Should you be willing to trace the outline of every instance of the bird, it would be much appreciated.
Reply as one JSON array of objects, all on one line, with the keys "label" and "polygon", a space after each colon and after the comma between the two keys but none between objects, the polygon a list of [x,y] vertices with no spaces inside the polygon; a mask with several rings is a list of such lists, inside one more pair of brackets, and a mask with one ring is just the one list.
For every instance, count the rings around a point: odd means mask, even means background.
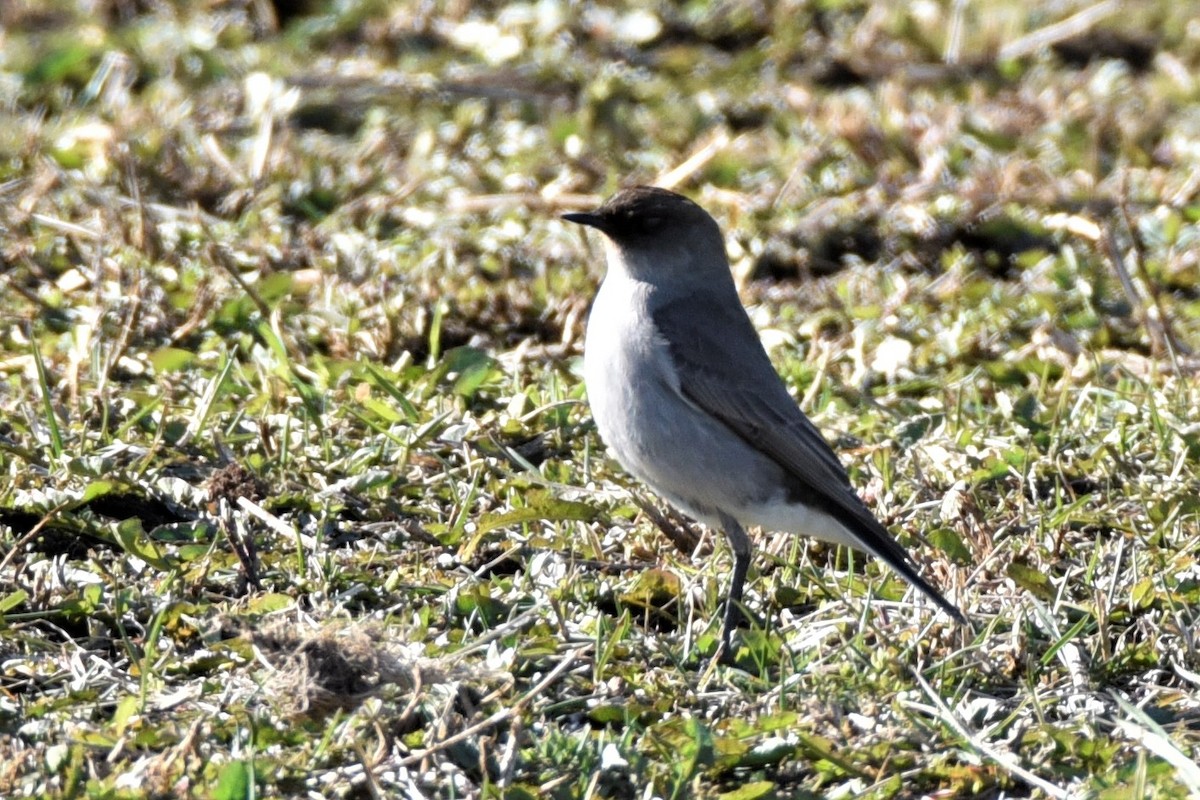
[{"label": "bird", "polygon": [[797,404],[773,366],[738,295],[720,228],[712,216],[692,200],[663,188],[639,185],[621,190],[592,211],[562,214],[563,219],[601,232],[608,266],[589,313],[584,346],[584,380],[593,418],[604,445],[627,472],[691,518],[725,534],[733,559],[716,657],[729,661],[753,547],[746,527],[804,535],[871,554],[892,568],[957,622],[966,623],[965,615],[919,574],[912,559],[857,495],[839,458]]}]

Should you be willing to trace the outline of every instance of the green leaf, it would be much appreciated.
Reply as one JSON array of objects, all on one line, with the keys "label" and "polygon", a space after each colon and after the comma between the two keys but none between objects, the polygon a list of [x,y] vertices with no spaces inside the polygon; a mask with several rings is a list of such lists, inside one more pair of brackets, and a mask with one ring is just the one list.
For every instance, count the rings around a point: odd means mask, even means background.
[{"label": "green leaf", "polygon": [[628,722],[628,715],[624,706],[611,702],[592,707],[587,713],[589,721],[596,726],[623,725]]},{"label": "green leaf", "polygon": [[477,586],[459,593],[456,600],[456,610],[461,617],[466,618],[476,615],[485,627],[490,628],[502,620],[508,614],[508,608],[504,603],[490,595],[486,587],[482,586]]},{"label": "green leaf", "polygon": [[221,768],[216,785],[210,796],[211,800],[249,800],[252,796],[252,770],[248,762],[239,760],[227,763]]},{"label": "green leaf", "polygon": [[1150,578],[1143,578],[1135,584],[1131,592],[1132,603],[1136,608],[1143,609],[1149,608],[1154,602],[1156,595],[1156,589],[1154,581]]},{"label": "green leaf", "polygon": [[373,364],[367,364],[366,369],[376,386],[393,398],[409,422],[417,422],[421,421],[421,415],[413,404],[401,390],[399,380]]},{"label": "green leaf", "polygon": [[104,589],[102,585],[92,583],[82,589],[81,596],[81,601],[87,605],[90,610],[94,610],[99,608],[103,602],[104,598]]},{"label": "green leaf", "polygon": [[760,734],[779,730],[786,731],[797,726],[800,720],[800,715],[794,711],[783,711],[764,715],[755,719],[749,730]]},{"label": "green leaf", "polygon": [[533,786],[528,786],[521,784],[513,784],[504,790],[503,800],[534,800],[546,796],[541,787]]},{"label": "green leaf", "polygon": [[444,375],[456,375],[452,388],[455,394],[468,398],[473,397],[480,387],[490,379],[500,374],[496,361],[483,351],[473,347],[463,346],[448,351],[439,367],[439,372]]},{"label": "green leaf", "polygon": [[78,505],[84,505],[98,498],[106,495],[110,493],[114,490],[115,486],[113,482],[105,480],[97,480],[89,483],[85,488],[81,496],[77,502]]},{"label": "green leaf", "polygon": [[748,768],[758,768],[778,764],[786,759],[795,755],[797,748],[796,744],[785,738],[776,736],[765,739],[743,754],[737,766]]},{"label": "green leaf", "polygon": [[429,351],[431,363],[442,355],[441,344],[442,330],[444,319],[450,308],[449,302],[443,297],[438,300],[434,306],[432,318],[429,329]]},{"label": "green leaf", "polygon": [[291,294],[293,289],[294,280],[291,273],[283,272],[277,272],[267,276],[260,281],[256,287],[259,297],[269,304],[276,300]]},{"label": "green leaf", "polygon": [[30,349],[35,365],[38,383],[43,403],[44,420],[50,436],[51,452],[56,459],[62,456],[64,447],[62,436],[52,398],[48,375],[38,343],[31,340]]},{"label": "green leaf", "polygon": [[798,606],[808,601],[810,593],[796,588],[790,585],[780,585],[775,589],[774,596],[774,601],[776,605],[782,608],[789,608]]},{"label": "green leaf", "polygon": [[962,564],[969,564],[972,559],[971,553],[959,535],[951,529],[946,527],[940,527],[928,533],[927,537],[930,542],[956,562]]},{"label": "green leaf", "polygon": [[205,557],[211,549],[210,545],[200,544],[180,545],[176,550],[176,554],[182,563],[189,563]]},{"label": "green leaf", "polygon": [[76,730],[72,738],[77,743],[103,749],[110,749],[116,746],[118,738],[107,732],[96,730]]},{"label": "green leaf", "polygon": [[129,720],[137,713],[141,705],[141,699],[136,695],[128,695],[120,700],[113,715],[112,722],[117,735],[120,736],[125,733]]},{"label": "green leaf", "polygon": [[250,320],[257,311],[255,304],[247,295],[242,294],[228,300],[221,305],[214,317],[214,323],[238,329],[246,329]]},{"label": "green leaf", "polygon": [[6,595],[0,598],[0,616],[25,602],[28,598],[28,594],[23,590],[17,590]]},{"label": "green leaf", "polygon": [[92,61],[95,54],[93,47],[82,41],[74,40],[45,53],[24,76],[31,84],[59,84],[69,81],[85,82],[92,71]]},{"label": "green leaf", "polygon": [[776,784],[772,781],[764,780],[744,784],[734,790],[718,795],[721,800],[756,800],[774,795]]},{"label": "green leaf", "polygon": [[682,592],[682,583],[678,575],[669,570],[654,568],[643,571],[632,589],[619,597],[622,603],[647,608],[660,608],[677,599]]},{"label": "green leaf", "polygon": [[694,717],[689,717],[685,724],[685,731],[687,735],[680,748],[680,754],[684,760],[681,766],[688,779],[697,773],[700,769],[713,763],[715,753],[712,734],[709,728]]},{"label": "green leaf", "polygon": [[458,557],[462,560],[470,560],[489,533],[500,528],[514,526],[536,521],[559,521],[570,520],[589,521],[595,518],[598,512],[587,504],[550,497],[545,492],[529,491],[527,498],[531,505],[502,512],[493,512],[482,516],[476,524],[476,532],[459,548]]},{"label": "green leaf", "polygon": [[919,414],[907,420],[897,428],[893,436],[898,446],[905,448],[910,447],[921,439],[936,425],[941,425],[944,419],[944,415],[938,414],[934,415],[926,414]]},{"label": "green leaf", "polygon": [[1020,587],[1044,600],[1053,600],[1056,594],[1048,576],[1042,572],[1017,562],[1011,562],[1006,571],[1007,575],[1015,581]]},{"label": "green leaf", "polygon": [[374,397],[369,397],[362,401],[362,406],[375,414],[387,423],[394,424],[406,421],[409,419],[405,414],[399,413],[391,406]]},{"label": "green leaf", "polygon": [[148,356],[156,374],[163,374],[177,372],[184,370],[194,362],[196,357],[193,352],[179,348],[165,347],[156,350]]},{"label": "green leaf", "polygon": [[529,505],[503,512],[495,512],[483,515],[477,522],[477,533],[486,533],[499,528],[513,526],[534,521],[590,521],[598,517],[598,510],[589,504],[556,498],[543,491],[530,491],[527,496]]},{"label": "green leaf", "polygon": [[165,571],[170,570],[173,566],[161,547],[145,533],[140,518],[133,517],[114,524],[110,526],[123,550],[129,554],[139,558],[157,569]]},{"label": "green leaf", "polygon": [[998,360],[985,362],[982,366],[993,382],[999,386],[1025,386],[1029,379],[1028,374],[1017,366],[1007,362]]},{"label": "green leaf", "polygon": [[247,612],[255,615],[279,612],[292,607],[295,601],[291,596],[285,594],[272,592],[252,597],[247,603]]}]

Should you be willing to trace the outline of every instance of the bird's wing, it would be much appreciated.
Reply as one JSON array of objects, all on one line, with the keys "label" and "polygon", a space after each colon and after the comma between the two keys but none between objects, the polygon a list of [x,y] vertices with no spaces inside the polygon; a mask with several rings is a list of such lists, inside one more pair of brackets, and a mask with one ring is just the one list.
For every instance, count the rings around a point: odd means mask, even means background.
[{"label": "bird's wing", "polygon": [[684,396],[785,469],[791,480],[793,493],[803,503],[814,505],[837,519],[866,551],[880,558],[958,619],[963,615],[917,574],[906,551],[877,520],[851,486],[844,467],[812,422],[801,412],[772,365],[740,303],[712,291],[702,291],[665,304],[651,311],[654,324],[669,348]]}]

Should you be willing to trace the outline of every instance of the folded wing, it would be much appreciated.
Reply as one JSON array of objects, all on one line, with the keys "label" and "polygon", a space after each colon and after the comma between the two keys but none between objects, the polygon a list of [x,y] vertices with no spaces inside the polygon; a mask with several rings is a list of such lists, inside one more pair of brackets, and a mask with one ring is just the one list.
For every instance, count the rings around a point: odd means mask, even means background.
[{"label": "folded wing", "polygon": [[850,485],[846,471],[819,431],[799,409],[773,367],[740,303],[703,291],[652,310],[653,322],[667,343],[676,366],[683,395],[784,469],[790,482],[788,489],[796,501],[817,507],[838,520],[863,550],[880,558],[956,619],[963,621],[963,615],[917,573],[907,553],[873,515]]}]

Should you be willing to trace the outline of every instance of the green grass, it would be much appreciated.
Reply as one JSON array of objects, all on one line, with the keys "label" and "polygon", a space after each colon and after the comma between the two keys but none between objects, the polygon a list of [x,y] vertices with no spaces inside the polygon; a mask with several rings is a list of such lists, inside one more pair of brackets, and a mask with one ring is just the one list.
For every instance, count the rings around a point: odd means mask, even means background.
[{"label": "green grass", "polygon": [[[552,3],[432,13],[416,3],[317,2],[278,30],[257,4],[50,2],[0,9],[0,797],[260,797],[1186,797],[1200,794],[1200,500],[1196,346],[1200,346],[1200,58],[1191,3],[1150,3],[1102,16],[1080,40],[1051,27],[1082,7],[956,4],[663,5],[646,14]],[[761,623],[740,633],[739,668],[709,667],[730,560],[720,540],[679,528],[666,537],[642,507],[657,501],[608,459],[591,422],[578,369],[588,302],[603,271],[598,244],[557,219],[630,183],[668,179],[721,221],[746,303],[797,399],[829,437],[867,501],[974,623],[956,629],[882,566],[858,554],[763,531],[746,598]]]}]

